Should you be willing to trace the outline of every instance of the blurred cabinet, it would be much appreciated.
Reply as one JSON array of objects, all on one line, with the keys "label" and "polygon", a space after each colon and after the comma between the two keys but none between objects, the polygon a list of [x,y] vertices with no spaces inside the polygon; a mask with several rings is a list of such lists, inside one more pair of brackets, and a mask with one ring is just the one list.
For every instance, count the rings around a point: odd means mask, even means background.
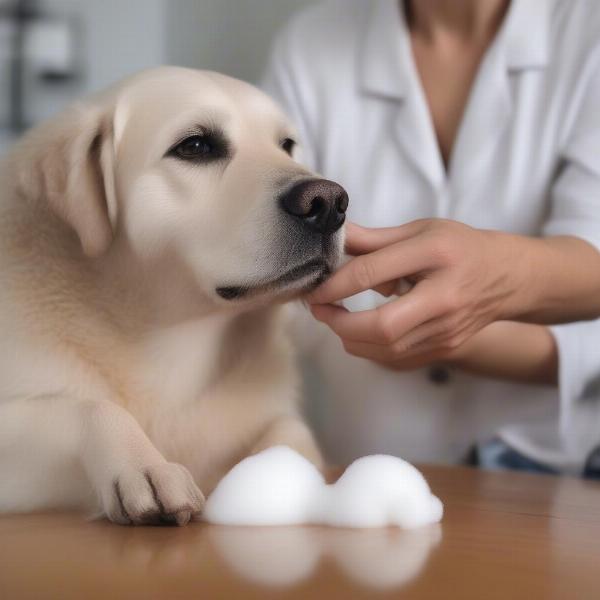
[{"label": "blurred cabinet", "polygon": [[[101,88],[135,71],[165,62],[165,0],[42,0],[27,2],[28,9],[36,12],[20,24],[13,14],[19,3],[12,0],[0,1],[0,61],[0,153],[18,133],[18,131],[54,114],[75,98]],[[22,36],[18,68],[21,73],[15,78],[15,39],[18,35]],[[15,111],[15,86],[20,77],[22,89],[16,94],[19,105]]]}]

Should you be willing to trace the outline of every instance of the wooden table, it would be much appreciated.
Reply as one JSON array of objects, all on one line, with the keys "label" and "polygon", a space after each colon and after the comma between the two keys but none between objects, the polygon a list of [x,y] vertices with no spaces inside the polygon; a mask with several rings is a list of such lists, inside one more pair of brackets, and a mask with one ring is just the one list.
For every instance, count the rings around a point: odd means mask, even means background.
[{"label": "wooden table", "polygon": [[478,599],[579,600],[600,598],[600,483],[540,475],[483,472],[466,468],[428,467],[423,469],[435,493],[442,498],[447,512],[441,525],[408,532],[392,529],[362,531],[313,527],[249,528],[210,526],[198,523],[184,528],[153,527],[137,528],[120,527],[106,522],[85,522],[79,515],[35,515],[0,518],[0,599],[154,599],[319,598],[330,599],[381,598]]}]

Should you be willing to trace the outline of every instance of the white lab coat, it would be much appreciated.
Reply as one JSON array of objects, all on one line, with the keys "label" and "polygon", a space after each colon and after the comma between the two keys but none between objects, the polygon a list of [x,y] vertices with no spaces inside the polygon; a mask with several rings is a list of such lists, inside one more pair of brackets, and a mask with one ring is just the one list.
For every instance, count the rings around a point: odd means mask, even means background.
[{"label": "white lab coat", "polygon": [[[365,226],[390,226],[429,216],[458,220],[479,228],[491,228],[532,236],[562,234],[579,236],[600,249],[600,3],[594,0],[512,0],[505,21],[483,60],[454,145],[446,173],[411,52],[407,26],[398,0],[331,0],[296,15],[275,42],[264,86],[283,106],[297,126],[307,165],[344,185],[350,196],[349,219]],[[335,460],[347,460],[359,454],[379,451],[392,452],[414,460],[459,461],[473,443],[498,434],[511,446],[541,463],[578,473],[589,451],[600,442],[600,320],[553,327],[560,354],[560,390],[501,382],[452,371],[446,383],[433,383],[428,370],[396,374],[344,353],[335,335],[314,322],[310,358],[320,366],[325,391],[316,405],[315,423],[326,449]],[[375,293],[365,293],[350,300],[351,309],[371,308],[377,301]]]}]

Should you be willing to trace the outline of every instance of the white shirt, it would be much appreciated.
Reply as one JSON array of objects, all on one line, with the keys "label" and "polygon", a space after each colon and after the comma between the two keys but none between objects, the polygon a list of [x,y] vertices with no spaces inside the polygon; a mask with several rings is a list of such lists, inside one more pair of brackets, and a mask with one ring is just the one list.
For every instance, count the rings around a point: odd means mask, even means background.
[{"label": "white shirt", "polygon": [[[275,43],[264,87],[282,104],[297,126],[308,166],[345,186],[350,196],[349,219],[367,227],[391,226],[426,217],[452,218],[475,227],[496,229],[531,236],[566,234],[581,237],[600,249],[600,3],[594,0],[513,0],[499,32],[484,57],[470,95],[446,172],[412,55],[408,30],[399,0],[331,0],[302,12],[289,23]],[[316,405],[316,424],[326,449],[334,459],[345,461],[361,454],[383,451],[422,461],[458,461],[471,445],[498,434],[511,446],[542,463],[578,473],[586,456],[600,441],[600,321],[553,327],[560,354],[560,389],[500,382],[455,371],[444,385],[431,382],[427,370],[398,374],[345,354],[334,334],[316,322],[310,325],[319,335],[309,354],[320,367],[326,389]],[[378,302],[373,292],[354,297],[347,305],[352,309],[372,308]]]}]

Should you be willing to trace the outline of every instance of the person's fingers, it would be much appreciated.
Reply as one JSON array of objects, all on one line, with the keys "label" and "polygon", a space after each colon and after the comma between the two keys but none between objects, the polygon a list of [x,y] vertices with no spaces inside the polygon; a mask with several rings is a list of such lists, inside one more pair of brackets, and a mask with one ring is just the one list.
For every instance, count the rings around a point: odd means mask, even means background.
[{"label": "person's fingers", "polygon": [[432,320],[416,327],[410,332],[388,345],[377,344],[370,342],[360,342],[342,339],[345,348],[352,354],[357,354],[381,362],[388,360],[410,359],[417,356],[434,355],[438,356],[446,351],[445,338],[438,335],[444,330],[444,319],[432,319]]},{"label": "person's fingers", "polygon": [[374,252],[353,258],[345,264],[306,298],[310,304],[329,304],[396,279],[414,274],[433,267],[431,256],[431,248],[427,240],[416,237],[410,240],[385,247]]},{"label": "person's fingers", "polygon": [[439,308],[436,301],[436,286],[424,280],[409,293],[398,299],[371,310],[350,312],[345,308],[333,305],[311,305],[311,311],[316,319],[326,324],[342,339],[352,341],[368,342],[377,344],[390,345],[402,336],[422,323],[438,316]]},{"label": "person's fingers", "polygon": [[417,234],[425,228],[425,221],[417,220],[400,226],[381,228],[368,228],[349,222],[346,226],[345,249],[348,254],[355,256],[373,252],[380,249],[400,241],[405,240]]},{"label": "person's fingers", "polygon": [[395,293],[397,285],[397,281],[393,280],[374,286],[373,290],[385,297],[389,297]]},{"label": "person's fingers", "polygon": [[310,308],[312,313],[315,318],[329,326],[331,330],[340,337],[357,341],[369,341],[372,343],[381,343],[376,336],[374,329],[374,325],[378,317],[377,309],[353,312],[348,311],[346,308],[334,305],[324,304],[326,305],[312,305]]},{"label": "person's fingers", "polygon": [[451,325],[446,317],[440,317],[424,322],[405,334],[397,341],[398,347],[408,354],[415,349],[420,352],[427,351],[447,345],[449,332]]},{"label": "person's fingers", "polygon": [[406,370],[415,369],[439,360],[441,353],[433,348],[414,349],[405,353],[400,349],[393,347],[361,342],[343,341],[344,349],[348,353],[354,356],[372,361],[389,368]]},{"label": "person's fingers", "polygon": [[377,285],[373,287],[373,290],[386,297],[393,295],[401,296],[411,290],[415,285],[405,278],[401,278],[398,280],[394,280]]},{"label": "person's fingers", "polygon": [[363,342],[350,341],[342,340],[344,349],[347,353],[360,358],[364,358],[372,361],[384,364],[393,362],[395,357],[389,346],[385,346],[378,344]]}]

